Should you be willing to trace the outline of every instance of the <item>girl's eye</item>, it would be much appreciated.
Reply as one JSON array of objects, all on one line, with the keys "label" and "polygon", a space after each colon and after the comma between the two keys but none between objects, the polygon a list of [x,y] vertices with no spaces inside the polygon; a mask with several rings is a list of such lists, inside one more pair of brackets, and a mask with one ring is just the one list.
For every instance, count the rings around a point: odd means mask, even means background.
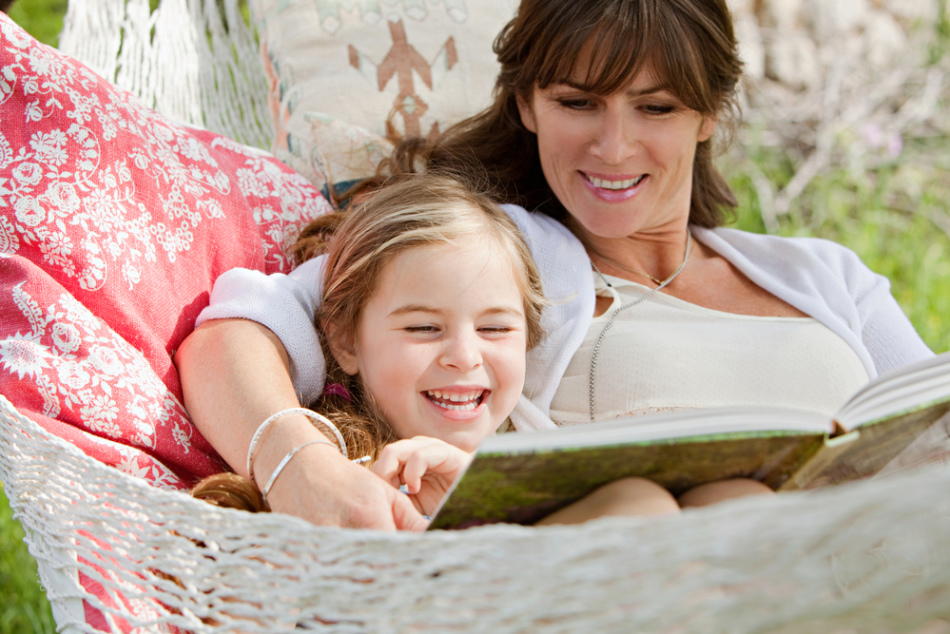
[{"label": "girl's eye", "polygon": [[416,326],[409,326],[404,329],[408,332],[413,333],[429,333],[434,332],[437,330],[435,326],[431,325],[420,325]]},{"label": "girl's eye", "polygon": [[502,334],[512,332],[514,328],[507,326],[486,326],[479,328],[479,331],[488,334]]}]

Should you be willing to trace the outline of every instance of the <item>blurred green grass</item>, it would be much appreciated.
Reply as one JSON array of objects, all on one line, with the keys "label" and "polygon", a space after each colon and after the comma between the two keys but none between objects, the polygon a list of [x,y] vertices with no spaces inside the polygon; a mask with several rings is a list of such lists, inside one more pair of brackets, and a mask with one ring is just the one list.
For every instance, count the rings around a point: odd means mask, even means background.
[{"label": "blurred green grass", "polygon": [[35,560],[31,557],[23,540],[24,534],[22,527],[13,517],[6,497],[0,484],[0,596],[3,600],[0,604],[0,631],[4,634],[39,633],[50,633],[55,631],[55,624],[49,603],[40,584]]},{"label": "blurred green grass", "polygon": [[[0,485],[0,634],[45,634],[55,632],[56,628],[49,603],[39,581],[36,562],[29,554],[21,525],[14,519],[6,496]],[[7,12],[10,17],[38,40],[53,46],[57,45],[68,0],[16,0]]]},{"label": "blurred green grass", "polygon": [[58,37],[63,25],[63,18],[67,8],[68,0],[15,0],[8,11],[8,15],[18,24],[39,41],[55,47],[58,43]]}]

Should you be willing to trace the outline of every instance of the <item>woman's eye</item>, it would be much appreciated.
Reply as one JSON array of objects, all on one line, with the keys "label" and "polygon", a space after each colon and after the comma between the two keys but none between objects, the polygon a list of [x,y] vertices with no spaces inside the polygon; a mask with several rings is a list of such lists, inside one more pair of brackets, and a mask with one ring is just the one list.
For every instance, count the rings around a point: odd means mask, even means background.
[{"label": "woman's eye", "polygon": [[643,106],[644,111],[651,115],[663,115],[668,114],[674,111],[675,107],[671,105],[662,104],[652,104]]},{"label": "woman's eye", "polygon": [[595,104],[592,100],[584,98],[561,98],[556,101],[560,106],[572,110],[586,110],[592,108]]}]

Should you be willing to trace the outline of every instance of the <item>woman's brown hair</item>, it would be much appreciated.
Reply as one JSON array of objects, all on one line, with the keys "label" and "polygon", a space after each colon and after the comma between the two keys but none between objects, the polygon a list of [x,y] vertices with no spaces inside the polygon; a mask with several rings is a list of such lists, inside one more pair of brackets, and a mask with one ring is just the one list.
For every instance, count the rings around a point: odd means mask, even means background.
[{"label": "woman's brown hair", "polygon": [[[669,86],[670,91],[688,107],[706,116],[717,117],[720,127],[727,126],[737,111],[736,92],[742,69],[730,13],[724,0],[522,0],[517,14],[493,42],[501,68],[496,84],[494,102],[487,110],[450,128],[431,146],[408,140],[399,151],[410,156],[402,161],[411,165],[421,159],[432,167],[462,172],[474,163],[479,165],[498,200],[514,203],[565,220],[567,212],[554,195],[542,173],[535,136],[523,126],[516,101],[520,98],[530,100],[536,86],[542,88],[575,77],[577,59],[590,60],[583,88],[597,95],[608,95],[623,87],[646,65]],[[713,141],[699,143],[695,157],[690,222],[705,227],[720,226],[736,204],[734,194],[713,163]]]}]

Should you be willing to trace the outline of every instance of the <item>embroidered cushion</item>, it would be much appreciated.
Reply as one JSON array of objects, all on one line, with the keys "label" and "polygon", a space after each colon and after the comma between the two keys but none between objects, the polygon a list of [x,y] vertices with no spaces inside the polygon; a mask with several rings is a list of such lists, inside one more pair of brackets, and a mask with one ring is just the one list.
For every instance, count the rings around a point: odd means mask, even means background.
[{"label": "embroidered cushion", "polygon": [[274,153],[321,188],[332,175],[334,183],[349,179],[325,171],[312,133],[324,115],[364,128],[378,137],[385,136],[388,116],[399,133],[426,136],[488,106],[498,67],[490,44],[514,14],[518,0],[250,0],[260,39],[262,56],[270,85],[270,102],[276,128]]},{"label": "embroidered cushion", "polygon": [[176,124],[146,108],[75,61],[33,40],[5,16],[0,14],[0,303],[0,391],[23,413],[101,461],[160,486],[182,488],[221,468],[219,458],[186,417],[173,355],[207,301],[213,281],[222,272],[237,266],[272,272],[290,269],[283,250],[303,223],[330,208],[306,180],[269,155],[202,130]]}]

